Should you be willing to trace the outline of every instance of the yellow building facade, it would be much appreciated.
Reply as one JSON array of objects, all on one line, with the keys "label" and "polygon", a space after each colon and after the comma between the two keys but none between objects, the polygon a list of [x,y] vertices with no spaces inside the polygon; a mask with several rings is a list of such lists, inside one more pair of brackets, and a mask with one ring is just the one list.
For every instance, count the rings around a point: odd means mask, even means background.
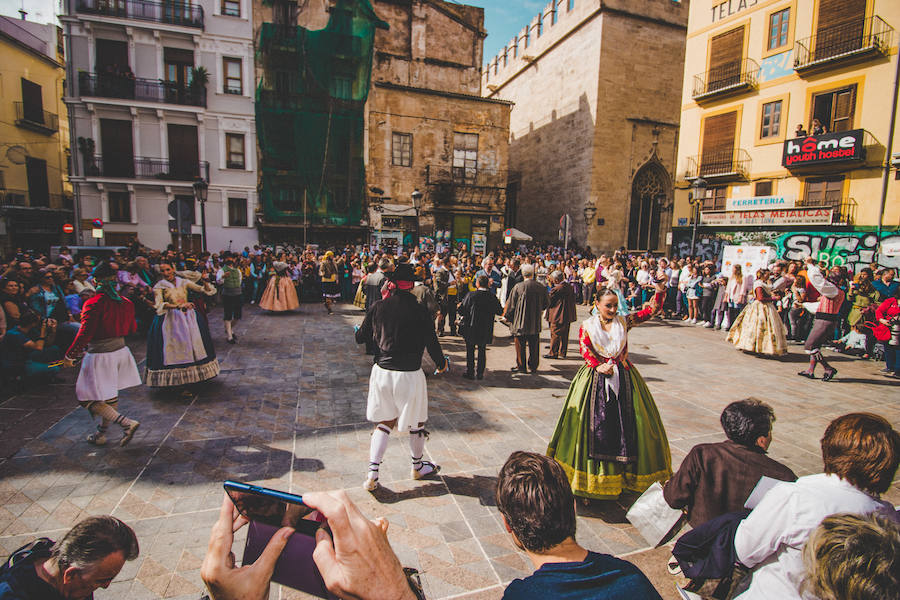
[{"label": "yellow building facade", "polygon": [[[686,50],[672,242],[672,253],[684,255],[693,253],[716,259],[725,244],[757,244],[775,247],[779,256],[794,259],[809,255],[856,270],[872,262],[878,243],[877,232],[882,225],[881,244],[900,243],[900,189],[896,166],[890,167],[882,214],[882,184],[887,151],[896,76],[900,1],[887,0],[697,0],[691,3]],[[899,267],[900,256],[880,255],[881,263]],[[900,152],[900,132],[894,131],[893,154]]]},{"label": "yellow building facade", "polygon": [[63,38],[58,27],[0,16],[0,115],[0,252],[10,252],[18,248],[45,251],[52,245],[67,242],[62,226],[73,221],[71,186],[68,182],[68,159],[69,135],[67,112],[62,100],[65,75]]}]

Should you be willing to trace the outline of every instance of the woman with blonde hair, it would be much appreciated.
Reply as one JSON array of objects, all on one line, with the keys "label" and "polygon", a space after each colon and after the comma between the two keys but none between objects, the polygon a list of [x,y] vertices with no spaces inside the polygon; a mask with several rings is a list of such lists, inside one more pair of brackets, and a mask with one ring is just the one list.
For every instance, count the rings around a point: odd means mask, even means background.
[{"label": "woman with blonde hair", "polygon": [[806,573],[804,589],[820,600],[887,600],[896,598],[900,585],[900,524],[877,512],[864,515],[844,513],[826,517],[811,535],[805,547],[803,557]]}]

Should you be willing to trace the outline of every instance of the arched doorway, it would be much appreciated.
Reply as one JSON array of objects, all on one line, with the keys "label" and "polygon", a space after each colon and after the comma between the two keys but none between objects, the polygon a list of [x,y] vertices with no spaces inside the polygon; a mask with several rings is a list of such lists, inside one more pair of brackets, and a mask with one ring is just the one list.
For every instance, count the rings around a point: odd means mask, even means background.
[{"label": "arched doorway", "polygon": [[669,194],[669,177],[662,165],[655,163],[648,163],[641,168],[633,179],[627,247],[631,250],[656,250],[659,243],[660,216]]}]

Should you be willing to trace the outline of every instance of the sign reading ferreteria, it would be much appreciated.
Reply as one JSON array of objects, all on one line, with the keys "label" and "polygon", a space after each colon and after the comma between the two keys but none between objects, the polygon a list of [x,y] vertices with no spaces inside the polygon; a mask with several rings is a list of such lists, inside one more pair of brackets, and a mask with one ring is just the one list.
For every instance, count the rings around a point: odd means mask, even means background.
[{"label": "sign reading ferreteria", "polygon": [[848,161],[862,161],[865,157],[863,142],[864,130],[858,129],[847,131],[792,139],[784,141],[782,165],[787,168],[824,164]]},{"label": "sign reading ferreteria", "polygon": [[781,225],[831,225],[833,218],[833,208],[794,208],[792,209],[779,209],[713,212],[703,211],[700,216],[700,224],[707,226],[758,226]]},{"label": "sign reading ferreteria", "polygon": [[726,198],[725,211],[741,211],[767,209],[780,209],[793,208],[795,205],[795,198],[791,196],[755,196],[757,197],[734,198]]}]

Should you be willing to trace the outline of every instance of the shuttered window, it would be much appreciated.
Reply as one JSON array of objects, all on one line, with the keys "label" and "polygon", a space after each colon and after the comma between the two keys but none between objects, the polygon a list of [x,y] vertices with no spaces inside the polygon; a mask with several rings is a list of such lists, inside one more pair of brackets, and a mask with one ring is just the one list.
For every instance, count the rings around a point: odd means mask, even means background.
[{"label": "shuttered window", "polygon": [[726,113],[709,117],[704,120],[703,137],[703,146],[701,156],[700,175],[711,175],[728,173],[733,171],[733,162],[737,116],[737,111]]},{"label": "shuttered window", "polygon": [[754,191],[754,196],[771,196],[773,191],[773,180],[763,180],[755,182]]},{"label": "shuttered window", "polygon": [[707,188],[706,192],[706,196],[703,200],[701,207],[701,210],[724,210],[726,206],[727,186]]},{"label": "shuttered window", "polygon": [[821,60],[862,48],[865,17],[867,0],[820,0],[818,9],[814,60]]},{"label": "shuttered window", "polygon": [[838,177],[818,178],[813,178],[807,179],[804,202],[804,206],[821,206],[837,208],[840,206],[842,197],[844,176],[836,176]]},{"label": "shuttered window", "polygon": [[828,132],[838,132],[853,129],[853,120],[855,112],[856,92],[856,84],[848,87],[835,90],[830,90],[813,96],[812,111],[810,118],[811,125],[813,119],[818,119]]},{"label": "shuttered window", "polygon": [[745,27],[741,26],[713,37],[710,42],[710,53],[709,72],[707,78],[707,92],[711,92],[740,83],[741,64],[743,56],[744,32]]}]

